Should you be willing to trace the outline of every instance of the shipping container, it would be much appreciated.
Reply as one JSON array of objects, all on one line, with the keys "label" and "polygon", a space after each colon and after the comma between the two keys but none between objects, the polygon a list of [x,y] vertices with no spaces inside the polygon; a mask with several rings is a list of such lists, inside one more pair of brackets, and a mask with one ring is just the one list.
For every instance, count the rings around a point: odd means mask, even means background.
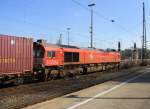
[{"label": "shipping container", "polygon": [[30,38],[18,37],[14,36],[0,35],[0,76],[13,75],[19,75],[24,74],[28,72],[32,72],[33,66],[33,40]]}]

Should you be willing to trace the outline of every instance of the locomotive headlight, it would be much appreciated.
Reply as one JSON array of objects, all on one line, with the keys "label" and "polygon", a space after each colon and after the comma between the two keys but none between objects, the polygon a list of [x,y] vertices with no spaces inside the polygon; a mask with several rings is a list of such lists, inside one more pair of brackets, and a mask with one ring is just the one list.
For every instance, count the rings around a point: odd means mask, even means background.
[{"label": "locomotive headlight", "polygon": [[38,72],[34,72],[34,75],[38,74],[36,73]]}]

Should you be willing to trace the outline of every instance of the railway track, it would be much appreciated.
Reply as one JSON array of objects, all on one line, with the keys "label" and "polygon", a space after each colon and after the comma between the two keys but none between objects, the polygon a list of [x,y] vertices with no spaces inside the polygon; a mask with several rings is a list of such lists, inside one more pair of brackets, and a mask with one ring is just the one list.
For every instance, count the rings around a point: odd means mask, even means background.
[{"label": "railway track", "polygon": [[76,91],[89,87],[94,85],[99,84],[112,79],[118,78],[122,76],[126,76],[130,74],[133,74],[131,73],[142,69],[146,67],[133,67],[135,68],[126,69],[115,72],[114,71],[100,72],[93,73],[85,75],[79,75],[76,77],[71,78],[67,79],[62,79],[54,80],[46,82],[36,83],[28,84],[17,86],[4,88],[0,89],[0,109],[11,109],[9,108],[17,109],[30,105],[40,102],[60,96]]}]

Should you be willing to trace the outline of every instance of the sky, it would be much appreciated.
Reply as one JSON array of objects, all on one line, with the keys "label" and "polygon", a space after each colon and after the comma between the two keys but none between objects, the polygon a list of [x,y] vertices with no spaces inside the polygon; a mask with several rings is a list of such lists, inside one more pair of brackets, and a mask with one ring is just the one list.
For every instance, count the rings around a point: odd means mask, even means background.
[{"label": "sky", "polygon": [[[40,39],[44,39],[51,43],[56,43],[59,38],[60,34],[62,34],[63,44],[67,44],[67,28],[71,28],[70,33],[70,44],[77,46],[84,47],[90,47],[90,35],[89,31],[90,23],[90,16],[91,14],[89,10],[88,4],[93,3],[97,4],[93,7],[94,11],[94,20],[93,18],[94,24],[94,33],[93,40],[95,48],[101,48],[103,49],[108,48],[112,48],[117,49],[117,42],[120,41],[123,49],[132,47],[134,42],[137,42],[137,47],[141,47],[142,25],[142,2],[145,2],[146,8],[147,35],[147,40],[150,41],[150,0],[0,0],[0,34],[11,35],[25,37],[30,37],[35,40]],[[150,42],[148,42],[148,46],[150,47]],[[115,20],[115,22],[111,22],[111,20]]]}]

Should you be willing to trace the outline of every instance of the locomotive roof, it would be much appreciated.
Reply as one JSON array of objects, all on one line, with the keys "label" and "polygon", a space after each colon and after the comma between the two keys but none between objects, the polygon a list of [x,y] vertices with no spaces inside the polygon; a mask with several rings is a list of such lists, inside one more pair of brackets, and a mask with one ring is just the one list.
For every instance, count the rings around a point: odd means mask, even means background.
[{"label": "locomotive roof", "polygon": [[34,42],[34,43],[42,45],[44,47],[48,47],[61,48],[68,48],[75,49],[88,50],[93,50],[101,52],[117,52],[115,51],[109,51],[101,49],[93,48],[91,48],[87,47],[89,48],[84,47],[80,47],[69,45],[71,46],[65,45],[59,45],[55,44],[45,43]]}]

